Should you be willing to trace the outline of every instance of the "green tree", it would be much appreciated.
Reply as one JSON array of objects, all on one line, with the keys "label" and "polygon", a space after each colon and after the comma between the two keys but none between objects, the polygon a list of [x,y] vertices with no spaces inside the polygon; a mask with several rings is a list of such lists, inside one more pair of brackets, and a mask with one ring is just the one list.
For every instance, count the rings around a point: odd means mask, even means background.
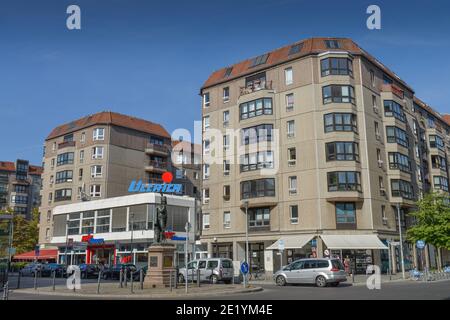
[{"label": "green tree", "polygon": [[32,212],[32,216],[30,220],[25,219],[23,216],[19,215],[14,216],[14,228],[13,247],[16,248],[16,255],[25,252],[32,251],[38,243],[39,227],[38,229],[39,217],[39,213],[37,208],[34,208]]},{"label": "green tree", "polygon": [[416,203],[417,207],[416,211],[410,213],[409,215],[415,218],[415,225],[409,228],[407,232],[407,239],[413,242],[418,240],[422,240],[429,244],[431,244],[438,248],[439,264],[442,265],[441,260],[440,249],[444,248],[448,250],[450,249],[450,200],[449,196],[442,193],[428,193]]}]

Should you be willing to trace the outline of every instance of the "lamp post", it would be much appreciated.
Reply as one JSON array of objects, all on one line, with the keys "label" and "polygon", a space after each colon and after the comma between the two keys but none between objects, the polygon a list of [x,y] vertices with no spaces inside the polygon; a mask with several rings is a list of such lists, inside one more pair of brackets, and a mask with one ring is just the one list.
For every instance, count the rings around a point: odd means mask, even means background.
[{"label": "lamp post", "polygon": [[67,215],[66,218],[66,237],[65,254],[64,256],[66,268],[67,271],[68,265],[67,255],[68,247],[68,235],[69,219],[69,215]]},{"label": "lamp post", "polygon": [[[249,203],[248,200],[245,200],[244,202],[246,221],[246,242],[245,257],[245,261],[249,266],[249,249],[248,230],[248,207]],[[246,285],[247,275],[244,275],[244,287],[246,287]],[[250,271],[250,265],[249,267],[249,273]]]},{"label": "lamp post", "polygon": [[397,215],[399,228],[400,246],[401,263],[402,273],[402,278],[405,279],[405,272],[404,261],[403,244],[402,229],[401,224],[400,207],[400,203],[397,203]]},{"label": "lamp post", "polygon": [[[185,277],[185,292],[188,293],[188,271],[189,273],[188,266],[188,245],[189,239],[190,223],[188,222],[187,221],[185,227],[186,233],[185,252],[185,267],[186,273],[184,279]],[[199,281],[199,279],[196,280]],[[176,277],[178,277],[177,275]]]},{"label": "lamp post", "polygon": [[134,263],[133,245],[134,221],[134,212],[130,213],[131,221],[131,229],[130,246],[130,253],[131,263],[135,264]]}]

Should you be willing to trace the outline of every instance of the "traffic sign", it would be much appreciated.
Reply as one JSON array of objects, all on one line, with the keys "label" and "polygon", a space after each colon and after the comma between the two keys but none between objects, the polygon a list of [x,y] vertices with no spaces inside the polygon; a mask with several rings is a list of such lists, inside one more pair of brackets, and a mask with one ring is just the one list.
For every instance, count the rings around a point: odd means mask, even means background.
[{"label": "traffic sign", "polygon": [[285,248],[284,240],[283,239],[279,239],[278,242],[278,249],[281,251],[283,251]]},{"label": "traffic sign", "polygon": [[329,256],[330,255],[330,251],[327,249],[325,249],[324,254],[325,256]]},{"label": "traffic sign", "polygon": [[249,270],[249,266],[248,266],[247,262],[243,262],[240,267],[241,272],[245,275],[246,274],[247,274]]},{"label": "traffic sign", "polygon": [[418,240],[416,243],[417,248],[419,249],[423,249],[425,246],[425,241],[421,240]]},{"label": "traffic sign", "polygon": [[397,246],[400,245],[400,242],[398,241],[392,241],[389,243],[393,246]]}]

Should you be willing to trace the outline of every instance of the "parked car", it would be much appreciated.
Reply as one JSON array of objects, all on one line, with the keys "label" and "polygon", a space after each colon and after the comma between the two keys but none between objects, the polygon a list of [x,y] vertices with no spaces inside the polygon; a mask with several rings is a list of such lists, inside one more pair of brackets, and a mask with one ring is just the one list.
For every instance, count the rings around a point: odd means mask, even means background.
[{"label": "parked car", "polygon": [[56,272],[56,277],[64,277],[66,274],[66,269],[65,265],[56,263],[47,263],[49,264],[44,264],[42,265],[41,272],[42,276],[52,276],[53,272]]},{"label": "parked car", "polygon": [[134,277],[135,275],[136,277],[135,273],[137,269],[135,265],[133,264],[116,264],[111,267],[104,270],[103,271],[103,276],[102,274],[103,279],[119,279],[120,277],[120,271],[121,269],[122,271],[125,276],[125,271],[126,269],[127,279],[130,279],[132,272]]},{"label": "parked car", "polygon": [[79,266],[80,270],[81,278],[87,279],[88,278],[97,278],[100,271],[102,268],[103,267],[97,264],[80,264]]},{"label": "parked car", "polygon": [[148,265],[146,265],[140,268],[136,268],[138,269],[133,273],[133,280],[138,281],[140,280],[140,273],[141,269],[143,273],[143,278],[145,278],[148,268]]},{"label": "parked car", "polygon": [[28,264],[23,268],[20,271],[21,275],[24,276],[33,276],[33,278],[36,274],[39,275],[42,269],[42,264],[40,263],[31,263],[29,264]]},{"label": "parked car", "polygon": [[283,286],[287,284],[293,283],[314,284],[319,287],[324,287],[329,284],[332,286],[338,286],[340,282],[343,282],[347,280],[343,265],[339,259],[313,258],[315,259],[303,259],[297,260],[277,271],[273,276],[273,278],[277,285]]},{"label": "parked car", "polygon": [[179,271],[178,278],[179,282],[185,282],[186,276],[189,281],[192,280],[197,281],[197,270],[199,270],[200,281],[206,281],[210,282],[215,283],[222,281],[228,284],[231,283],[234,275],[233,264],[232,259],[222,258],[211,258],[207,259],[202,259],[194,260],[188,263],[187,268],[180,268]]}]

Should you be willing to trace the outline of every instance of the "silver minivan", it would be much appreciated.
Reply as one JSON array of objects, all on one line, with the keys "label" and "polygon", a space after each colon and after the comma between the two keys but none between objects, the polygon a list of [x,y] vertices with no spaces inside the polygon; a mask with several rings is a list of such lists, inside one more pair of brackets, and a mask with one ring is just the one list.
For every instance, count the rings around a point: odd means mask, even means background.
[{"label": "silver minivan", "polygon": [[179,268],[178,278],[179,282],[185,282],[186,276],[189,281],[197,281],[197,273],[199,271],[200,281],[206,281],[210,282],[215,283],[222,281],[226,283],[231,283],[234,275],[233,264],[232,259],[222,258],[210,258],[206,259],[200,259],[191,261],[187,264],[187,268]]},{"label": "silver minivan", "polygon": [[315,258],[311,258],[307,259],[303,259],[297,260],[288,265],[283,267],[272,276],[277,285],[283,286],[289,283],[295,284],[299,283],[306,284],[314,284],[319,287],[324,287],[329,284],[332,286],[338,286],[340,282],[348,281],[347,280],[344,267],[339,259]]}]

